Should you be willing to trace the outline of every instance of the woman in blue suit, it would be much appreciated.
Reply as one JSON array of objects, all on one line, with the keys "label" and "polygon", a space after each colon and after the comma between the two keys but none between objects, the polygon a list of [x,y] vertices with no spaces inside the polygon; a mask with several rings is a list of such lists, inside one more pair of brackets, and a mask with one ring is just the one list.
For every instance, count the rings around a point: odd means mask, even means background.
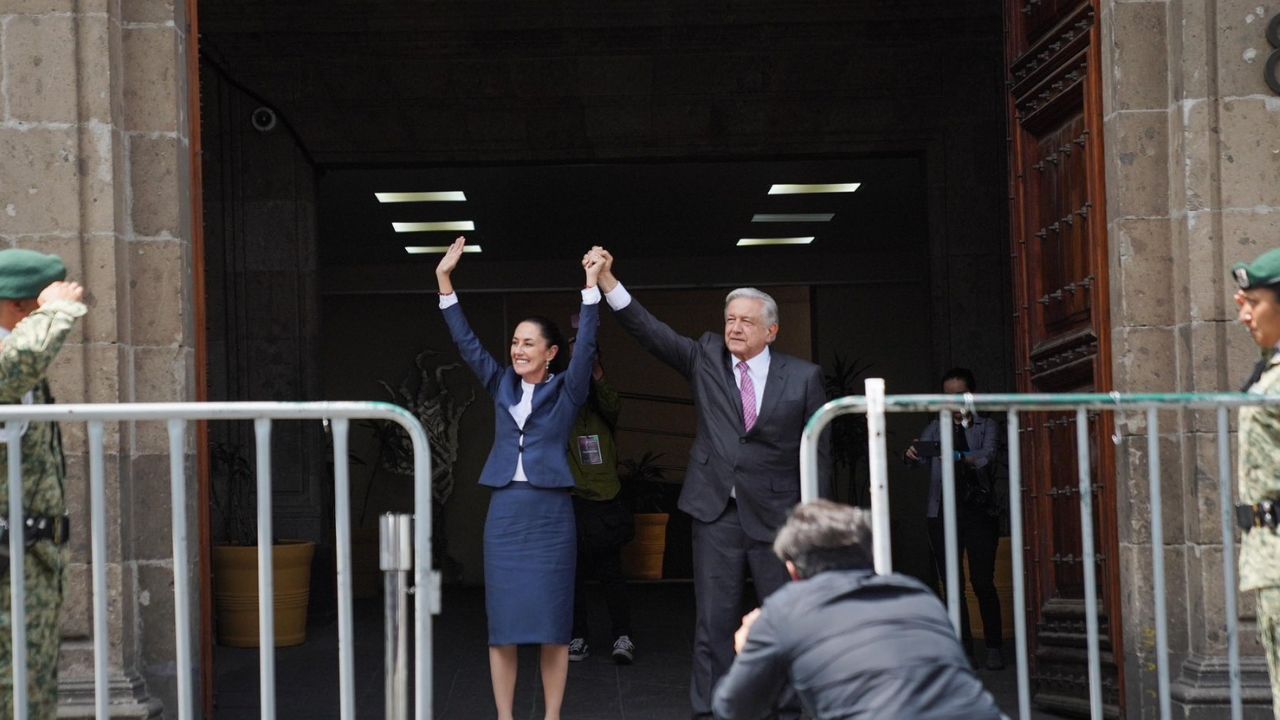
[{"label": "woman in blue suit", "polygon": [[494,442],[479,482],[493,489],[484,534],[485,583],[489,633],[491,679],[499,720],[512,720],[518,644],[541,645],[541,669],[547,720],[559,719],[568,668],[568,647],[571,637],[576,548],[574,513],[569,490],[575,485],[565,450],[572,425],[588,394],[595,353],[600,293],[595,284],[602,262],[594,253],[583,257],[586,284],[582,297],[577,347],[564,371],[568,347],[554,322],[534,316],[519,323],[512,334],[509,366],[504,367],[484,349],[467,322],[453,289],[451,274],[462,256],[466,238],[456,238],[436,269],[442,313],[460,353],[493,397],[495,405]]}]

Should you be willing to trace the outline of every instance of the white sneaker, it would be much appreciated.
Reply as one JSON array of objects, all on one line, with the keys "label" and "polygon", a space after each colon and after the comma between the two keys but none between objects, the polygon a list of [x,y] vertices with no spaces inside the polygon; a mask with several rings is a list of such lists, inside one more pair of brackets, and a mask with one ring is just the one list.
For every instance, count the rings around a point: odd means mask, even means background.
[{"label": "white sneaker", "polygon": [[622,635],[617,638],[613,644],[611,656],[615,663],[624,665],[628,665],[632,663],[634,659],[635,645],[627,635]]},{"label": "white sneaker", "polygon": [[568,657],[569,661],[574,662],[585,660],[590,654],[589,647],[584,638],[573,638],[569,645],[569,652]]}]

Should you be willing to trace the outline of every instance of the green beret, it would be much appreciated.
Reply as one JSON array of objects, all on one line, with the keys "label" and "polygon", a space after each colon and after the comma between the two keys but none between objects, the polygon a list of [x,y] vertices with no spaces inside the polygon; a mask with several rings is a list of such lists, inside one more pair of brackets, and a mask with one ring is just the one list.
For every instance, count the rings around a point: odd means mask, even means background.
[{"label": "green beret", "polygon": [[66,268],[63,262],[58,256],[45,254],[30,250],[12,248],[0,250],[0,299],[11,299],[16,300],[36,298],[50,283],[63,280],[66,276]]}]

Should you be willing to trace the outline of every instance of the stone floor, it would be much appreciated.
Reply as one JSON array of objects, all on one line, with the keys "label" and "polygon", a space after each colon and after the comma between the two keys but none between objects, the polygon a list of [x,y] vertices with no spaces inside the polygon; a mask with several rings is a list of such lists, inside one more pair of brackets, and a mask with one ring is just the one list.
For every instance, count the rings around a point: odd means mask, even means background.
[{"label": "stone floor", "polygon": [[[592,639],[593,656],[584,661],[571,664],[563,720],[659,720],[688,718],[688,678],[693,620],[692,584],[685,583],[654,583],[633,585],[635,641],[638,647],[635,665],[619,667],[609,660],[607,631],[601,599],[593,597],[598,631]],[[455,720],[494,718],[488,672],[483,595],[479,588],[449,588],[444,595],[444,613],[434,620],[434,718]],[[299,647],[279,649],[276,654],[277,718],[338,719],[337,621],[310,626],[307,643]],[[384,718],[382,601],[356,602],[355,649],[357,713],[360,718]],[[216,651],[216,718],[259,717],[258,651],[218,647]],[[517,717],[538,720],[543,716],[535,649],[522,649],[517,694]],[[1016,710],[1015,673],[1011,666],[1004,671],[980,673],[1007,713]],[[1035,712],[1034,718],[1054,718]]]}]

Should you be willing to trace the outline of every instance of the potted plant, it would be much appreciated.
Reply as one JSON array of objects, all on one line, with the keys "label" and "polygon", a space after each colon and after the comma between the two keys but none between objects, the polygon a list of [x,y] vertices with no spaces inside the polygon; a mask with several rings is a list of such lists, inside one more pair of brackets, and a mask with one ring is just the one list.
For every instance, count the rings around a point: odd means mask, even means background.
[{"label": "potted plant", "polygon": [[670,511],[679,492],[679,484],[666,482],[664,470],[657,462],[662,456],[647,450],[639,459],[627,459],[621,462],[622,471],[620,475],[623,502],[632,511],[635,522],[635,538],[622,549],[623,572],[630,578],[654,580],[662,578],[667,528],[670,518]]},{"label": "potted plant", "polygon": [[[236,647],[255,647],[259,646],[258,627],[259,596],[257,579],[258,561],[255,472],[238,444],[214,441],[210,448],[213,493],[215,508],[221,528],[219,540],[212,549],[213,578],[218,636],[221,644]],[[305,641],[306,620],[310,591],[311,566],[316,544],[310,541],[273,539],[272,564],[275,647],[297,645]]]},{"label": "potted plant", "polygon": [[[440,569],[446,582],[459,580],[464,572],[461,564],[449,554],[444,509],[453,492],[455,484],[454,470],[459,454],[459,431],[462,417],[475,400],[475,392],[460,362],[438,364],[439,351],[425,349],[415,357],[414,365],[395,388],[385,381],[377,381],[389,396],[389,401],[406,409],[419,420],[427,434],[432,468],[432,566]],[[401,426],[390,421],[372,420],[359,424],[372,433],[376,449],[362,497],[358,501],[360,512],[354,535],[353,560],[357,596],[375,595],[382,584],[378,580],[376,527],[365,529],[373,486],[380,473],[389,474],[410,487],[414,469],[412,440]]]},{"label": "potted plant", "polygon": [[[857,472],[866,456],[867,450],[867,431],[865,415],[855,414],[834,418],[828,427],[833,463],[833,493],[839,494],[836,489],[837,479],[842,478],[847,479],[848,491],[847,502],[852,505],[866,507],[870,502],[868,493],[864,492],[863,483],[859,481]],[[830,372],[824,375],[825,390],[829,400],[860,394],[864,391],[855,383],[871,367],[871,363],[861,363],[856,359],[847,361],[840,353],[836,353]]]}]

